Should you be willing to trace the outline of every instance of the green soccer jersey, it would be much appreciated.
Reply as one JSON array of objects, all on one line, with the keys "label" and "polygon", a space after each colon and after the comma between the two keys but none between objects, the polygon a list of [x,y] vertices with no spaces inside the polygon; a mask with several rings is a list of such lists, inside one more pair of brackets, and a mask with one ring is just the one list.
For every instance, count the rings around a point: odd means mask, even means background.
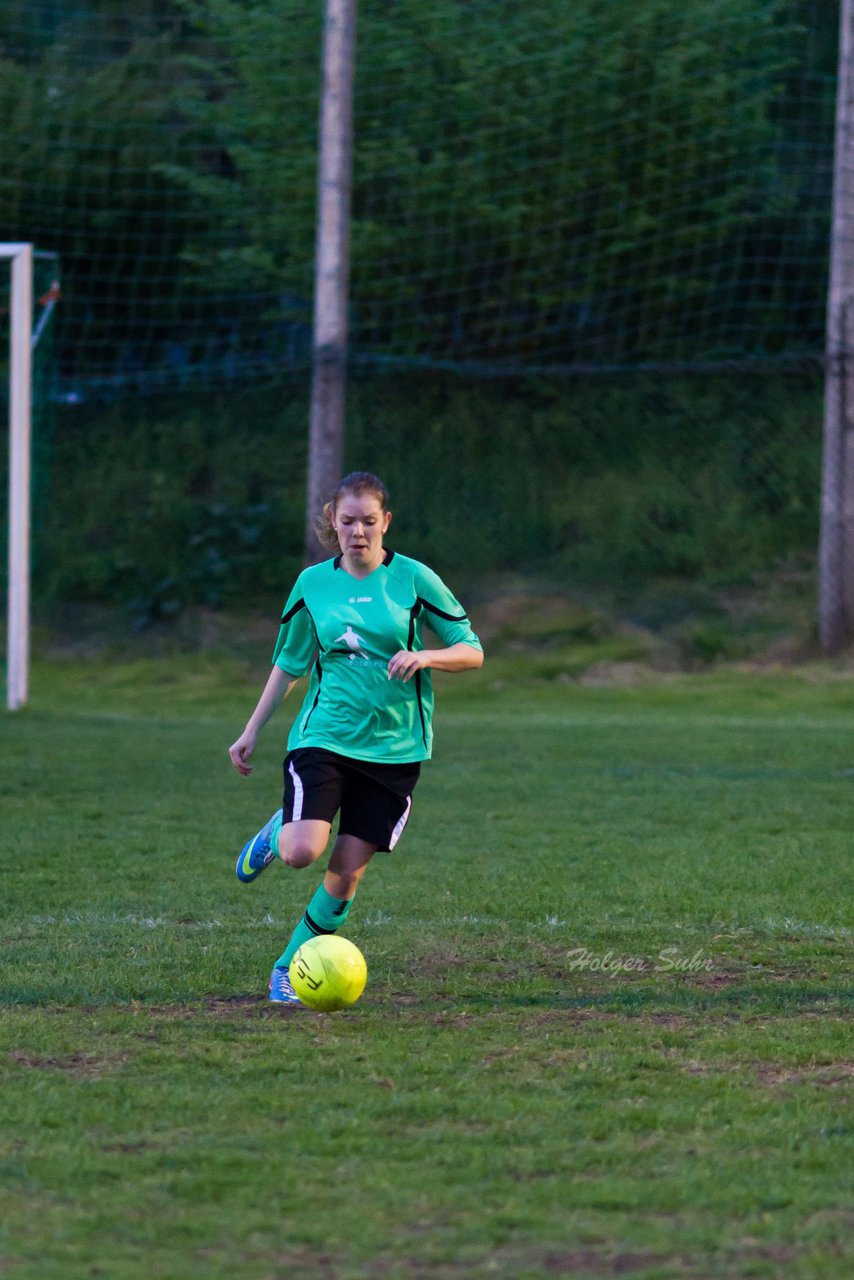
[{"label": "green soccer jersey", "polygon": [[383,562],[368,576],[358,580],[347,573],[338,556],[302,571],[284,608],[272,662],[295,679],[312,670],[306,697],[288,738],[288,748],[321,747],[355,759],[402,764],[430,758],[432,746],[433,691],[430,670],[420,670],[408,682],[388,679],[387,663],[398,650],[422,650],[422,630],[426,621],[445,647],[462,641],[480,650],[481,646],[462,607],[439,577],[423,563],[387,550]]}]

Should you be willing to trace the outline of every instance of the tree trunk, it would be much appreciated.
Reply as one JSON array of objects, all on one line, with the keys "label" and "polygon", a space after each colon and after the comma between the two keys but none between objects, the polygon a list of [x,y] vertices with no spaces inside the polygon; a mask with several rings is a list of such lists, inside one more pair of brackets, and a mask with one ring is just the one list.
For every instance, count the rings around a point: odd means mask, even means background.
[{"label": "tree trunk", "polygon": [[839,53],[829,291],[827,309],[824,438],[819,569],[819,632],[822,651],[830,656],[843,648],[854,636],[854,414],[854,381],[852,377],[851,333],[854,322],[854,90],[854,0],[841,0]]},{"label": "tree trunk", "polygon": [[356,0],[326,0],[320,128],[312,392],[308,457],[305,544],[305,563],[314,563],[324,554],[314,532],[314,521],[341,476],[343,457],[348,335],[347,330],[350,200],[352,165],[352,108],[355,48]]}]

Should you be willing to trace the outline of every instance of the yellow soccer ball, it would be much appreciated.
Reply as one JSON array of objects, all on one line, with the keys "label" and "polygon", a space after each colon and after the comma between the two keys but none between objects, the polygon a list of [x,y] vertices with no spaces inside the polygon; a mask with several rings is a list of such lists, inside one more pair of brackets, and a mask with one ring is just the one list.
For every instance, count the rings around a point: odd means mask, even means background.
[{"label": "yellow soccer ball", "polygon": [[294,989],[302,1002],[314,1010],[328,1012],[340,1010],[354,1003],[363,992],[367,979],[367,966],[362,953],[352,942],[336,935],[322,935],[305,942],[293,956],[289,968],[289,976]]}]

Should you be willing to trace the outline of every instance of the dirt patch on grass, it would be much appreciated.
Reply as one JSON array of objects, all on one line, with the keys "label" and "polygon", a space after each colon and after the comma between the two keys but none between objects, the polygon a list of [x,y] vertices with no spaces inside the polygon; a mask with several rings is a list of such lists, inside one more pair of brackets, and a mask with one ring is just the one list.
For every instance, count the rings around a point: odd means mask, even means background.
[{"label": "dirt patch on grass", "polygon": [[[81,1011],[93,1017],[119,1014],[139,1021],[138,1039],[157,1038],[151,1025],[157,1022],[209,1020],[237,1023],[290,1017],[328,1021],[331,1017],[352,1021],[388,1016],[404,1025],[420,1021],[437,1028],[488,1028],[499,1018],[517,1034],[542,1029],[616,1024],[657,1027],[666,1030],[690,1029],[700,1020],[705,1026],[712,1018],[716,1025],[771,1026],[791,1019],[838,1023],[847,1021],[840,1012],[798,1008],[761,1012],[753,1008],[740,1009],[729,1004],[713,1011],[706,1005],[696,1009],[667,1008],[666,993],[660,993],[663,1008],[632,1002],[617,1008],[606,999],[617,990],[610,982],[603,990],[578,993],[570,999],[557,993],[554,997],[490,999],[474,994],[374,990],[351,1008],[339,1014],[323,1014],[301,1005],[273,1004],[261,993],[208,996],[197,1000],[150,1004],[138,1001],[110,1005],[52,1006],[50,1012],[58,1017],[79,1016]],[[30,1065],[85,1071],[120,1059],[80,1053],[56,1057],[28,1055]]]},{"label": "dirt patch on grass", "polygon": [[745,1241],[742,1249],[738,1251],[734,1258],[736,1265],[746,1261],[753,1263],[757,1261],[765,1261],[780,1264],[792,1263],[799,1255],[799,1250],[793,1246],[775,1245],[758,1245],[750,1241]]},{"label": "dirt patch on grass", "polygon": [[41,1055],[31,1054],[21,1050],[14,1050],[9,1053],[9,1059],[17,1065],[36,1070],[56,1070],[82,1078],[93,1079],[99,1078],[110,1070],[128,1061],[132,1055],[125,1053],[108,1056],[79,1052],[62,1055]]},{"label": "dirt patch on grass", "polygon": [[655,1266],[659,1266],[668,1260],[665,1255],[633,1252],[606,1254],[590,1249],[582,1249],[565,1253],[546,1255],[543,1260],[544,1273],[548,1275],[626,1275]]},{"label": "dirt patch on grass", "polygon": [[723,970],[715,972],[675,975],[676,980],[702,990],[716,991],[730,987],[744,981],[749,976],[748,971]]},{"label": "dirt patch on grass", "polygon": [[135,1002],[129,1007],[121,1010],[135,1017],[142,1017],[172,1021],[194,1021],[205,1015],[225,1020],[255,1018],[267,1011],[268,1003],[265,996],[254,994],[252,995],[214,996],[203,999],[198,1002],[180,1002],[148,1005]]},{"label": "dirt patch on grass", "polygon": [[231,996],[215,996],[207,998],[203,1005],[205,1011],[216,1017],[224,1017],[236,1015],[256,1014],[267,1007],[269,1002],[264,994],[243,994]]},{"label": "dirt patch on grass", "polygon": [[[303,1004],[272,1002],[264,995],[245,995],[230,997],[210,997],[203,1004],[203,1012],[214,1018],[223,1020],[301,1018],[326,1018],[332,1015],[314,1010]],[[189,1016],[198,1016],[199,1010],[189,1007]]]},{"label": "dirt patch on grass", "polygon": [[771,1087],[790,1085],[812,1084],[821,1087],[841,1087],[849,1084],[854,1076],[854,1064],[846,1061],[831,1063],[815,1064],[799,1067],[788,1067],[765,1061],[732,1061],[689,1059],[680,1061],[679,1050],[668,1049],[663,1052],[679,1068],[690,1075],[703,1076],[736,1074],[744,1078],[752,1076],[763,1085]]},{"label": "dirt patch on grass", "polygon": [[[296,1247],[268,1252],[253,1249],[246,1252],[238,1263],[233,1260],[231,1253],[225,1253],[220,1247],[201,1247],[194,1250],[193,1256],[212,1265],[216,1263],[230,1265],[235,1276],[245,1274],[261,1277],[265,1280],[288,1280],[292,1277],[309,1277],[313,1280],[337,1280],[346,1271],[339,1259],[327,1254],[318,1252],[308,1247]],[[216,1274],[225,1274],[222,1270]]]},{"label": "dirt patch on grass", "polygon": [[844,1061],[836,1063],[813,1064],[803,1067],[785,1067],[765,1062],[755,1062],[748,1065],[757,1075],[763,1084],[772,1086],[794,1084],[811,1084],[822,1087],[839,1087],[849,1084],[854,1076],[854,1063]]},{"label": "dirt patch on grass", "polygon": [[469,1280],[473,1277],[488,1275],[503,1280],[510,1280],[522,1273],[531,1274],[535,1271],[544,1277],[557,1276],[614,1276],[629,1275],[674,1261],[665,1255],[632,1251],[611,1253],[591,1248],[540,1251],[535,1248],[521,1255],[514,1251],[499,1251],[483,1259],[469,1262],[432,1262],[403,1259],[375,1260],[366,1268],[365,1275],[378,1280],[390,1275],[406,1276],[407,1280]]},{"label": "dirt patch on grass", "polygon": [[[306,1015],[322,1016],[302,1005],[271,1003],[265,994],[252,993],[229,996],[209,996],[198,1001],[148,1005],[136,1002],[129,1006],[121,1006],[118,1011],[134,1016],[169,1021],[195,1021],[205,1017],[225,1022],[246,1022],[264,1019]],[[91,1012],[104,1012],[99,1006]]]}]

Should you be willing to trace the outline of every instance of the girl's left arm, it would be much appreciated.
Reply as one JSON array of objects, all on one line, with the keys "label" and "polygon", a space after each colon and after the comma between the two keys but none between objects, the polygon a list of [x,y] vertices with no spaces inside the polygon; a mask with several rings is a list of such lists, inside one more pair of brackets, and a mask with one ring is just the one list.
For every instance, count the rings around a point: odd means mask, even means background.
[{"label": "girl's left arm", "polygon": [[459,672],[480,668],[483,663],[484,656],[481,649],[464,642],[458,642],[448,647],[437,649],[424,649],[416,651],[399,650],[388,663],[388,675],[390,679],[399,679],[405,683],[419,670],[427,668],[449,672]]}]

